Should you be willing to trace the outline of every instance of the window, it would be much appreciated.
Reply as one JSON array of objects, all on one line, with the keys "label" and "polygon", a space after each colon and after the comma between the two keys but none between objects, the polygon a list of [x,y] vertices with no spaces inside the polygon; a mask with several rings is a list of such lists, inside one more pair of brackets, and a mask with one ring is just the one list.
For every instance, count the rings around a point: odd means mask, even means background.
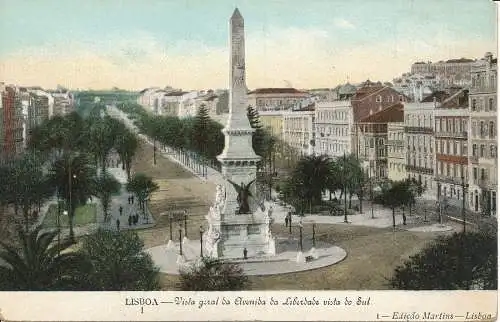
[{"label": "window", "polygon": [[472,105],[471,103],[472,111],[476,111],[477,107],[477,104],[476,99],[472,99]]},{"label": "window", "polygon": [[482,180],[486,180],[487,176],[486,175],[486,169],[482,168],[481,169],[481,175],[480,179]]},{"label": "window", "polygon": [[463,120],[462,123],[462,127],[461,131],[468,131],[467,125],[467,121],[465,120]]},{"label": "window", "polygon": [[495,136],[495,126],[493,121],[490,121],[489,124],[489,134],[490,138],[494,138]]},{"label": "window", "polygon": [[473,144],[472,147],[472,156],[476,157],[477,155],[477,144]]},{"label": "window", "polygon": [[462,146],[462,150],[461,152],[462,156],[467,156],[468,153],[467,148],[467,143],[463,143]]},{"label": "window", "polygon": [[459,155],[458,147],[458,143],[456,142],[454,142],[454,149],[453,154],[455,155]]},{"label": "window", "polygon": [[485,133],[484,132],[484,123],[482,120],[480,123],[480,137],[484,137]]},{"label": "window", "polygon": [[490,97],[488,107],[489,111],[493,111],[494,109],[494,100],[495,99],[491,98]]},{"label": "window", "polygon": [[451,154],[451,150],[450,143],[448,140],[446,143],[446,154]]},{"label": "window", "polygon": [[473,121],[472,124],[472,135],[473,137],[477,136],[477,122]]},{"label": "window", "polygon": [[376,102],[382,102],[382,98],[381,95],[378,95],[376,98]]},{"label": "window", "polygon": [[496,146],[494,145],[490,145],[490,157],[495,158],[497,157],[496,152]]},{"label": "window", "polygon": [[477,181],[478,175],[478,169],[479,168],[475,167],[473,169],[473,178],[476,182]]},{"label": "window", "polygon": [[401,95],[399,95],[399,101],[402,102],[403,102],[403,96]]},{"label": "window", "polygon": [[486,145],[482,144],[480,146],[480,155],[478,156],[482,157],[485,157],[485,146]]},{"label": "window", "polygon": [[450,169],[450,165],[448,162],[446,165],[446,176],[450,176],[450,171],[451,173]]}]

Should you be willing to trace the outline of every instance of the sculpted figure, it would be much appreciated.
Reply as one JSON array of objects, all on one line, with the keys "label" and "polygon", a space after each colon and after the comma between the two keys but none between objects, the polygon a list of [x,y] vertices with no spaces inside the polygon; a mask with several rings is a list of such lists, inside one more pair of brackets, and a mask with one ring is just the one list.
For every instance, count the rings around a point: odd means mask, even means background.
[{"label": "sculpted figure", "polygon": [[251,191],[250,190],[251,185],[254,183],[255,179],[245,185],[243,182],[239,185],[230,180],[228,180],[233,186],[235,189],[238,195],[237,200],[239,206],[238,210],[238,214],[245,214],[250,212],[250,208],[248,200],[252,195]]}]

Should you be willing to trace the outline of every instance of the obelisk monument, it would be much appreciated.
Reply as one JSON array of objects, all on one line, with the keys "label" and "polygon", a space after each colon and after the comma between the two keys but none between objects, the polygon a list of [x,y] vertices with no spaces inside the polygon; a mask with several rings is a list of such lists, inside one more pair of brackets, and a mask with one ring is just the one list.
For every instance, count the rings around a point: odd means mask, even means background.
[{"label": "obelisk monument", "polygon": [[217,158],[221,164],[222,174],[225,182],[217,187],[216,200],[207,217],[209,228],[205,235],[205,247],[208,254],[213,257],[222,258],[236,258],[275,255],[275,241],[270,232],[271,212],[261,203],[255,184],[256,177],[257,163],[261,158],[255,154],[252,145],[252,137],[254,130],[250,125],[247,115],[247,91],[245,72],[245,55],[244,20],[237,8],[230,19],[230,73],[229,115],[226,126],[222,130],[225,136],[225,143],[223,151]]}]

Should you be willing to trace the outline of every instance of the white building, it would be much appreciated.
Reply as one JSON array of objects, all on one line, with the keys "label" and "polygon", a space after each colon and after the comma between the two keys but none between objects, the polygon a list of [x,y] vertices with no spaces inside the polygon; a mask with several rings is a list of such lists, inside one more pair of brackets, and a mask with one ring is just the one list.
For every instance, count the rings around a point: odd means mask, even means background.
[{"label": "white building", "polygon": [[404,108],[405,141],[406,149],[406,170],[408,177],[413,178],[422,183],[426,190],[425,191],[423,197],[430,200],[436,200],[436,186],[434,174],[435,165],[434,120],[435,108],[439,103],[436,97],[431,95],[426,98],[421,102],[405,103]]},{"label": "white building", "polygon": [[314,154],[315,136],[314,130],[315,114],[314,110],[309,110],[305,111],[288,111],[283,114],[283,140],[299,152],[300,155],[308,156]]},{"label": "white building", "polygon": [[327,155],[331,157],[341,157],[344,153],[347,155],[354,152],[353,118],[353,111],[351,103],[349,99],[345,100],[329,101],[316,103],[315,116],[315,120],[316,154],[323,155]]}]

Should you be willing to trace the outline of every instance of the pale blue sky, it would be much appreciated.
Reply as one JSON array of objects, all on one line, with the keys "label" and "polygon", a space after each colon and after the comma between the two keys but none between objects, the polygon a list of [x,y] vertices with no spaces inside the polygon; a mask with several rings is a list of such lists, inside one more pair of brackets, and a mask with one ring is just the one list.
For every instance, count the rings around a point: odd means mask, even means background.
[{"label": "pale blue sky", "polygon": [[[335,66],[343,75],[332,76],[331,81],[338,81],[348,74],[353,78],[388,78],[387,64],[400,69],[409,64],[411,59],[445,59],[472,55],[482,56],[485,50],[496,51],[496,6],[491,0],[350,0],[346,1],[328,0],[276,0],[218,1],[196,0],[175,1],[161,0],[64,0],[0,0],[0,78],[51,84],[51,79],[29,74],[41,71],[31,68],[18,69],[12,66],[13,62],[30,55],[30,61],[49,68],[59,60],[53,57],[72,57],[76,60],[81,59],[80,67],[92,60],[101,64],[97,72],[105,73],[105,80],[74,70],[67,81],[74,86],[103,86],[109,82],[126,87],[169,84],[181,87],[224,87],[226,71],[214,77],[215,70],[209,75],[203,74],[206,64],[225,66],[228,35],[228,19],[237,5],[245,19],[248,61],[265,54],[263,65],[267,72],[260,71],[256,61],[247,74],[254,86],[270,85],[287,79],[301,86],[328,86],[328,75],[294,74],[276,66],[276,61],[284,55],[296,57],[298,65],[305,64],[299,70],[324,70],[326,66]],[[358,56],[364,48],[382,57],[375,58],[381,70],[371,67],[364,73],[358,70],[342,69],[343,65],[361,66],[374,63],[367,61],[368,56]],[[179,69],[174,65],[183,62],[193,67],[193,73],[202,74],[204,80],[190,81],[178,73],[191,73],[189,68]],[[118,68],[123,74],[116,81],[108,74],[113,73],[109,66]],[[149,77],[137,75],[137,71],[146,69],[155,73]],[[331,60],[322,67],[315,59]],[[356,62],[345,60],[349,56],[363,60]],[[391,56],[394,61],[380,61],[385,56]],[[165,84],[145,84],[153,79]],[[158,74],[159,65],[165,67],[164,74]],[[182,84],[173,84],[177,78]],[[294,63],[291,57],[287,57],[288,62]],[[39,52],[44,58],[37,58]]]}]

